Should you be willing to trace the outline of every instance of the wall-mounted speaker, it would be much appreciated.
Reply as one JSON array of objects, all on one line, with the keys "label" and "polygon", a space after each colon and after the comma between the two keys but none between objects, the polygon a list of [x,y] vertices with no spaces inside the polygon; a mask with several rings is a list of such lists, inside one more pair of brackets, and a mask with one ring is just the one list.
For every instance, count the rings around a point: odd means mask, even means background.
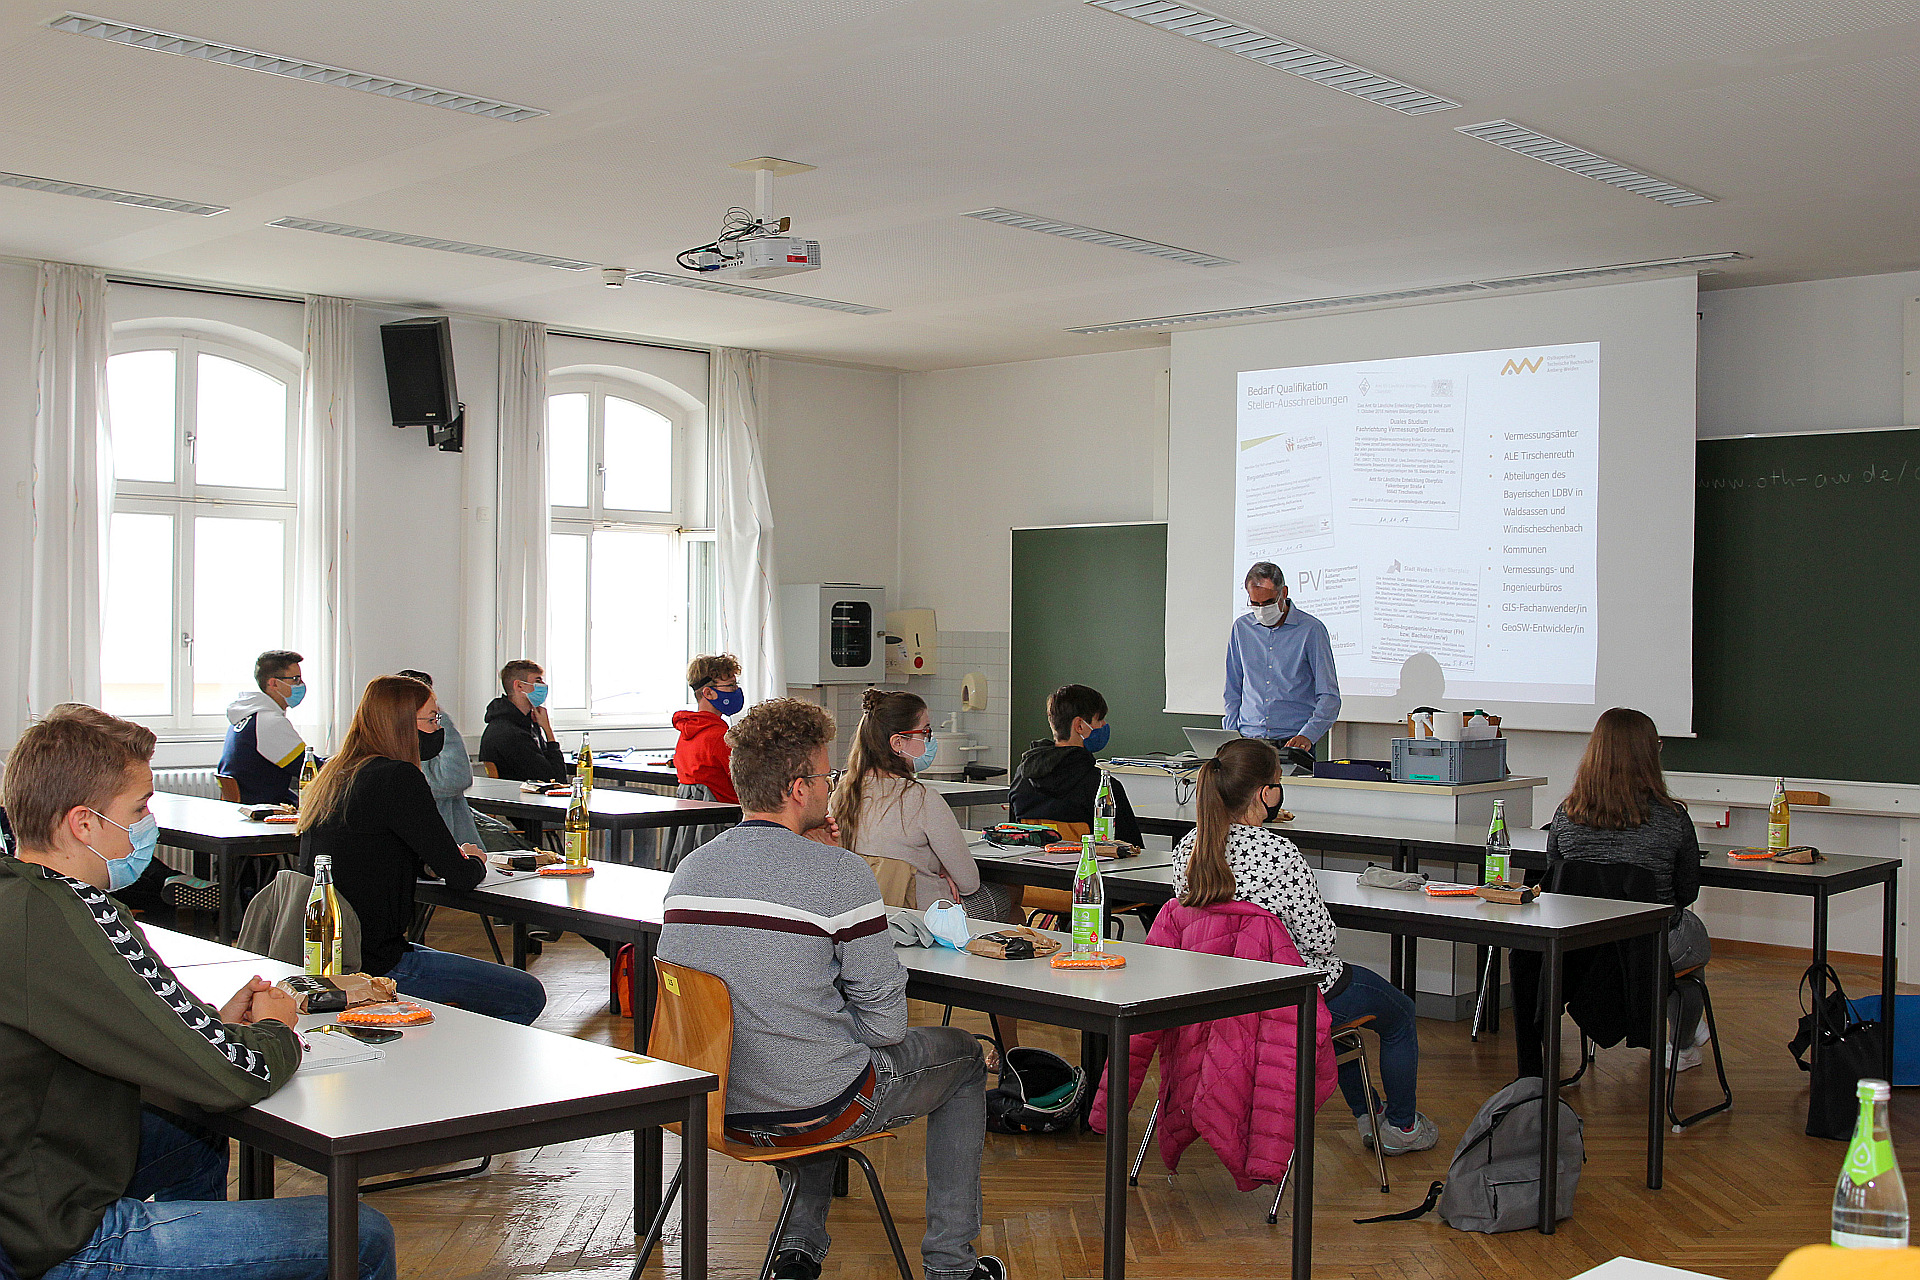
[{"label": "wall-mounted speaker", "polygon": [[382,324],[381,333],[392,420],[396,427],[446,425],[459,413],[448,316],[437,316]]}]

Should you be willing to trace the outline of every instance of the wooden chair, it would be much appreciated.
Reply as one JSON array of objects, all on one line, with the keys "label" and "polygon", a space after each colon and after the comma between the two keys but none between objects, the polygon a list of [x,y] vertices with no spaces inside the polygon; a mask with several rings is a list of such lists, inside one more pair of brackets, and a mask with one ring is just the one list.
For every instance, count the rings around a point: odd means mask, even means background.
[{"label": "wooden chair", "polygon": [[486,761],[476,761],[475,765],[478,771],[486,777],[498,779],[499,775],[497,763]]},{"label": "wooden chair", "polygon": [[[651,1056],[710,1073],[719,1081],[708,1109],[706,1148],[745,1163],[771,1165],[779,1176],[782,1164],[838,1150],[863,1169],[903,1280],[917,1280],[905,1254],[875,1168],[858,1146],[894,1135],[884,1131],[862,1137],[802,1147],[759,1147],[732,1142],[725,1134],[725,1107],[734,1027],[730,991],[722,978],[656,958],[656,1001],[647,1052]],[[681,1134],[682,1168],[676,1171],[649,1228],[631,1275],[638,1278],[660,1238],[669,1209],[682,1184],[685,1161],[704,1157],[677,1123],[668,1127]],[[798,1191],[798,1178],[791,1171],[779,1178],[785,1192],[758,1279],[767,1280]]]},{"label": "wooden chair", "polygon": [[[1351,1061],[1357,1061],[1360,1068],[1363,1092],[1370,1115],[1378,1116],[1380,1111],[1369,1068],[1365,1045],[1358,1031],[1375,1020],[1373,1015],[1365,1015],[1330,1029],[1336,1068]],[[1138,1178],[1157,1125],[1159,1104],[1156,1100],[1134,1159],[1129,1178],[1130,1185],[1138,1185]],[[1267,1216],[1267,1223],[1275,1225],[1293,1165],[1290,1159]],[[1390,1191],[1383,1149],[1376,1138],[1371,1144],[1376,1160],[1380,1191],[1384,1194]]]},{"label": "wooden chair", "polygon": [[241,797],[237,781],[233,778],[222,775],[216,775],[221,799],[230,803],[241,803]]}]

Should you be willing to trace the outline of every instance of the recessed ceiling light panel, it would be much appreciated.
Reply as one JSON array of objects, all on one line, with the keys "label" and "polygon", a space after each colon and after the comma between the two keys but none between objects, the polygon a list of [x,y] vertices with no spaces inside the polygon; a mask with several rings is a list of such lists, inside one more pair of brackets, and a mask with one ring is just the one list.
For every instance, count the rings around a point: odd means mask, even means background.
[{"label": "recessed ceiling light panel", "polygon": [[628,279],[647,283],[680,287],[860,315],[886,314],[888,309],[828,299],[760,289],[703,278],[686,278],[658,272],[642,271],[629,274]]},{"label": "recessed ceiling light panel", "polygon": [[1226,51],[1410,115],[1457,108],[1459,103],[1308,47],[1187,4],[1163,0],[1085,0],[1088,4]]},{"label": "recessed ceiling light panel", "polygon": [[457,253],[573,271],[590,269],[597,264],[520,251],[437,238],[288,216],[271,222],[269,226],[326,234],[403,246]]},{"label": "recessed ceiling light panel", "polygon": [[1601,266],[1431,286],[1415,289],[1257,305],[1226,310],[1158,317],[1071,328],[1067,332],[1086,335],[1152,329],[1166,329],[1189,324],[1265,318],[1334,309],[1384,305],[1447,296],[1557,284],[1606,277],[1698,268],[1707,264],[1744,259],[1747,255],[1737,252],[1725,252]]},{"label": "recessed ceiling light panel", "polygon": [[1507,120],[1497,120],[1459,127],[1456,131],[1592,179],[1627,190],[1672,207],[1687,207],[1713,203],[1713,198],[1630,168],[1600,155]]},{"label": "recessed ceiling light panel", "polygon": [[229,207],[68,182],[36,176],[0,172],[0,186],[92,199],[157,210],[208,216],[227,212]]},{"label": "recessed ceiling light panel", "polygon": [[56,30],[146,49],[230,65],[274,75],[308,81],[510,122],[545,116],[548,111],[356,71],[282,56],[82,14],[68,12],[46,24]]},{"label": "recessed ceiling light panel", "polygon": [[1126,235],[1059,221],[1004,208],[989,208],[967,212],[962,216],[1076,240],[1085,243],[1132,251],[1167,260],[1202,267],[1235,265],[1234,260]]}]

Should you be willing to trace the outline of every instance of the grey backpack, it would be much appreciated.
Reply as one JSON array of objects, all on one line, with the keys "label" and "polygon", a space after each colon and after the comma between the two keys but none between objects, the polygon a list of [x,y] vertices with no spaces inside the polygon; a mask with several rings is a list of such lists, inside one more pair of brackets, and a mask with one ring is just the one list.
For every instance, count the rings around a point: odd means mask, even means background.
[{"label": "grey backpack", "polygon": [[[1540,1077],[1522,1077],[1486,1100],[1470,1123],[1454,1153],[1444,1183],[1434,1182],[1423,1206],[1401,1213],[1354,1221],[1362,1223],[1410,1220],[1431,1211],[1437,1203],[1442,1220],[1458,1230],[1492,1233],[1529,1229],[1538,1226],[1540,1199],[1541,1120],[1539,1103],[1544,1083]],[[1571,1217],[1574,1195],[1584,1159],[1581,1119],[1565,1101],[1559,1103],[1557,1219]]]},{"label": "grey backpack", "polygon": [[[1540,1204],[1540,1167],[1542,1132],[1539,1101],[1545,1084],[1540,1077],[1522,1077],[1493,1095],[1475,1114],[1453,1156],[1439,1204],[1441,1218],[1455,1229],[1492,1233],[1534,1228],[1538,1225]],[[1569,1218],[1584,1158],[1581,1119],[1564,1100],[1558,1104],[1558,1175],[1556,1219]]]}]

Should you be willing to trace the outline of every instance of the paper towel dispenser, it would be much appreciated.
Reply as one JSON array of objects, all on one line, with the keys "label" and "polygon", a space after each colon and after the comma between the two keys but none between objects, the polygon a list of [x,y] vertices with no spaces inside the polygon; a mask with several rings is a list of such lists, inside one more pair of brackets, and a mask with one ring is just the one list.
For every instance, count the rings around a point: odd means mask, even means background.
[{"label": "paper towel dispenser", "polygon": [[886,672],[884,588],[844,583],[786,585],[781,588],[782,620],[787,683],[794,685],[878,682]]},{"label": "paper towel dispenser", "polygon": [[889,612],[885,618],[887,637],[887,675],[892,678],[938,674],[937,619],[933,609],[909,609]]}]

